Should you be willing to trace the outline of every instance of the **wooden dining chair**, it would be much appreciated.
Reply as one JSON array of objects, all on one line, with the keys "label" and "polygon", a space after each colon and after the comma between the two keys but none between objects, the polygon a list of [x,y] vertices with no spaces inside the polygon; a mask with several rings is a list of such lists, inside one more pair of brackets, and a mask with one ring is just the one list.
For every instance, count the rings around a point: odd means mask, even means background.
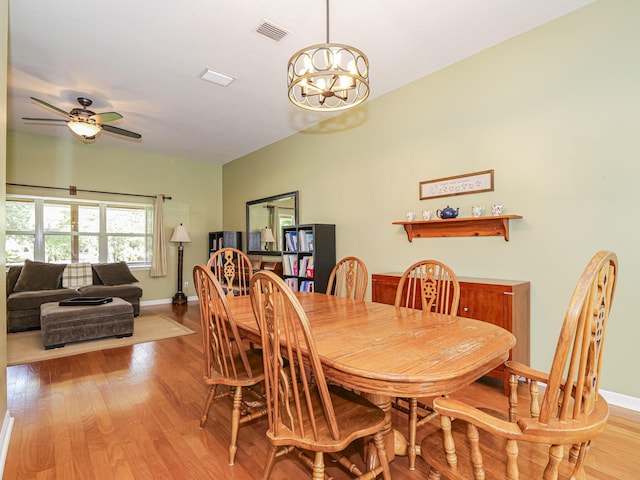
[{"label": "wooden dining chair", "polygon": [[[332,454],[337,463],[359,478],[374,479],[381,473],[386,480],[391,478],[382,432],[385,426],[385,415],[382,410],[359,395],[335,385],[328,385],[318,355],[315,342],[307,316],[297,299],[281,278],[269,271],[258,271],[251,279],[251,302],[260,327],[263,353],[268,414],[268,429],[266,434],[271,446],[264,469],[263,480],[270,477],[276,457],[296,449],[300,450],[298,457],[313,470],[313,479],[324,479],[324,452]],[[355,440],[372,436],[379,460],[379,466],[368,465],[369,471],[363,473],[360,468],[339,453]],[[315,452],[312,459],[308,457],[307,451]]]},{"label": "wooden dining chair", "polygon": [[215,252],[208,260],[207,265],[211,270],[220,283],[227,296],[231,296],[248,295],[250,278],[253,273],[253,263],[249,257],[243,252],[235,248],[221,248]]},{"label": "wooden dining chair", "polygon": [[[457,315],[460,296],[460,287],[456,275],[450,267],[436,260],[422,260],[411,265],[402,275],[396,290],[395,306],[422,309],[437,313]],[[408,450],[409,469],[414,471],[417,454],[417,446],[416,441],[417,429],[430,421],[436,416],[432,408],[414,398],[396,398],[392,403],[393,408],[408,415],[408,429],[409,433]]]},{"label": "wooden dining chair", "polygon": [[[263,398],[256,392],[246,387],[258,386],[264,379],[262,357],[259,351],[246,349],[228,305],[226,297],[219,282],[206,265],[200,264],[193,268],[194,285],[198,295],[202,332],[205,374],[203,378],[204,382],[209,388],[200,422],[200,428],[204,428],[213,400],[223,397],[233,395],[233,404],[231,416],[231,437],[229,449],[229,466],[234,464],[237,447],[237,439],[240,424],[266,415],[267,411]],[[250,402],[243,401],[243,387],[254,397]],[[222,385],[230,388],[216,397],[217,387]]]},{"label": "wooden dining chair", "polygon": [[[421,455],[430,467],[429,480],[437,480],[443,476],[449,479],[585,479],[585,460],[591,441],[605,429],[608,416],[608,405],[599,393],[600,377],[606,331],[617,278],[617,257],[613,252],[599,251],[588,263],[572,295],[560,332],[550,372],[544,373],[514,361],[508,361],[505,365],[510,373],[510,393],[507,401],[501,390],[495,392],[496,399],[490,399],[504,404],[504,412],[494,412],[473,407],[458,400],[439,398],[434,400],[434,409],[440,414],[442,430],[428,436],[421,442]],[[547,385],[539,402],[538,383]],[[528,381],[529,399],[521,398]],[[570,449],[565,456],[565,446]]]},{"label": "wooden dining chair", "polygon": [[456,315],[460,297],[460,287],[457,278],[452,269],[443,263],[435,260],[423,260],[415,263],[405,270],[397,286],[395,301],[395,306],[427,310],[437,313]]},{"label": "wooden dining chair", "polygon": [[329,277],[327,289],[327,294],[360,300],[364,300],[365,293],[368,283],[368,272],[366,266],[363,261],[356,257],[352,256],[348,256],[341,259],[335,266],[331,272]]}]

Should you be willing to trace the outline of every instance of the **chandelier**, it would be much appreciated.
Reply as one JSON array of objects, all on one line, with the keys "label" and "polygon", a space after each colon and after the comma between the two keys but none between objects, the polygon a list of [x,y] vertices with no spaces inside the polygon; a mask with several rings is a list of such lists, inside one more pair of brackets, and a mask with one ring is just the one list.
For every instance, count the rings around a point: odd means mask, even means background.
[{"label": "chandelier", "polygon": [[346,45],[329,42],[329,0],[326,0],[326,43],[313,45],[297,52],[290,59],[288,65],[288,96],[292,103],[304,109],[316,111],[338,111],[353,107],[365,101],[371,91],[368,83],[369,65],[366,55],[359,49]]}]

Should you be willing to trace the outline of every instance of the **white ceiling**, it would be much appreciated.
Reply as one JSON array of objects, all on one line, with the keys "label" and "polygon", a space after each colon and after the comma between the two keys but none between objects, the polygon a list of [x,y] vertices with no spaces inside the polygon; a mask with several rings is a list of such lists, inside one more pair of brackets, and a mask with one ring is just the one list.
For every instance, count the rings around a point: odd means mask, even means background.
[{"label": "white ceiling", "polygon": [[[79,106],[76,96],[92,98],[94,112],[118,111],[124,118],[110,124],[142,134],[141,141],[102,132],[95,142],[201,161],[224,164],[326,119],[328,114],[303,111],[289,102],[286,90],[287,59],[297,50],[326,40],[325,2],[321,0],[193,0],[184,3],[173,0],[10,0],[8,88],[8,124],[10,129],[70,138],[74,136],[64,124],[25,122],[22,117],[65,118],[29,99],[33,96],[67,111]],[[372,99],[587,4],[594,0],[334,0],[330,6],[330,41],[349,44],[362,49],[369,58]],[[229,87],[221,87],[198,78],[207,66],[237,78]],[[265,20],[290,33],[279,43],[256,33],[256,28]]]}]

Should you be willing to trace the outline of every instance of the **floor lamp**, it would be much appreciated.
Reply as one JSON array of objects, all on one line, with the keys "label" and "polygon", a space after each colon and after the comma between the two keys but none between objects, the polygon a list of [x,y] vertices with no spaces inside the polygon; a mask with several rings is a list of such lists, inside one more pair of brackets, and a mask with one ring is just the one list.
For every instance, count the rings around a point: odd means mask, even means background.
[{"label": "floor lamp", "polygon": [[191,239],[187,230],[181,222],[176,228],[175,226],[170,242],[179,243],[178,250],[178,284],[177,293],[173,296],[172,303],[175,305],[184,305],[187,303],[187,299],[182,290],[183,286],[183,243],[190,243]]}]

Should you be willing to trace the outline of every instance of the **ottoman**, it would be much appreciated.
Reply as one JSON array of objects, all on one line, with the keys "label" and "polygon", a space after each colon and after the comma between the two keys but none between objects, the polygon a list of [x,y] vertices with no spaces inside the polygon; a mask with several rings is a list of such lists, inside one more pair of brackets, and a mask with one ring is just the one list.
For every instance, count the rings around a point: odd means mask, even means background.
[{"label": "ottoman", "polygon": [[114,336],[119,338],[133,335],[133,306],[128,302],[120,298],[114,297],[112,302],[99,305],[60,306],[58,302],[45,303],[41,305],[41,331],[43,344],[46,349],[63,347],[66,343]]}]

